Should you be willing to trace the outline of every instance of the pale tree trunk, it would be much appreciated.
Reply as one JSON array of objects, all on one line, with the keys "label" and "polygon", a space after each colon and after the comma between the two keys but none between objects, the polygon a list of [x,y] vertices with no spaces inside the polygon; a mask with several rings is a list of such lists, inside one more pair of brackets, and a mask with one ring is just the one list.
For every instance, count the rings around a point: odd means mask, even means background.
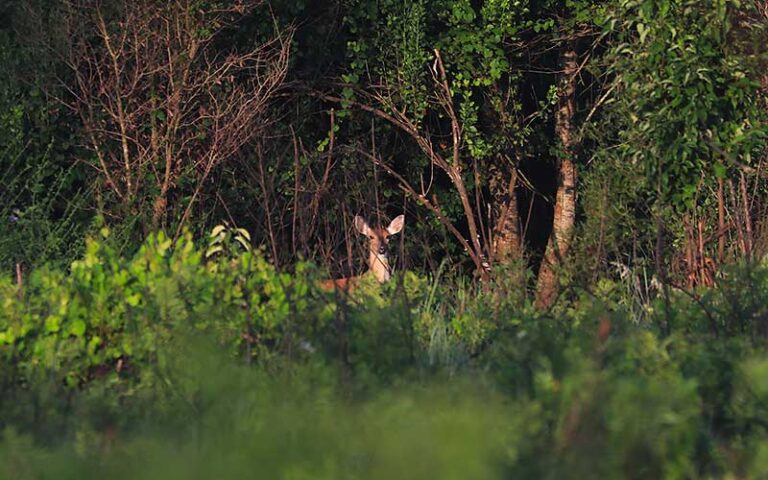
[{"label": "pale tree trunk", "polygon": [[516,196],[517,176],[517,170],[513,169],[506,179],[502,172],[493,172],[490,185],[494,193],[494,212],[496,221],[493,231],[492,256],[494,261],[503,264],[518,260],[522,257],[522,249],[518,205]]},{"label": "pale tree trunk", "polygon": [[561,143],[561,151],[558,163],[558,186],[556,194],[552,230],[538,275],[536,297],[537,307],[546,308],[552,305],[558,292],[558,270],[563,264],[571,244],[575,222],[576,202],[576,168],[574,160],[573,117],[575,109],[575,98],[577,63],[577,57],[575,49],[575,42],[571,41],[561,52],[562,71],[559,82],[558,103],[555,115],[555,129]]}]

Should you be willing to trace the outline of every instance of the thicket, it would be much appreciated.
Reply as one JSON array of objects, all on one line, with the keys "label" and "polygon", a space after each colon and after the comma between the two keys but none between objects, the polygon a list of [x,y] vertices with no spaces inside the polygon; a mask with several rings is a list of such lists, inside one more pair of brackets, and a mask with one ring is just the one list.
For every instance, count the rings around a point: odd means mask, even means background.
[{"label": "thicket", "polygon": [[[550,477],[759,477],[767,475],[765,354],[768,289],[765,159],[768,106],[768,3],[764,0],[352,0],[323,2],[248,0],[0,0],[0,427],[0,472],[11,478],[249,476],[299,478]],[[389,247],[396,275],[386,285],[364,280],[353,294],[318,291],[318,279],[363,273],[366,241],[352,232],[355,214],[375,225],[405,213],[405,229]]]}]

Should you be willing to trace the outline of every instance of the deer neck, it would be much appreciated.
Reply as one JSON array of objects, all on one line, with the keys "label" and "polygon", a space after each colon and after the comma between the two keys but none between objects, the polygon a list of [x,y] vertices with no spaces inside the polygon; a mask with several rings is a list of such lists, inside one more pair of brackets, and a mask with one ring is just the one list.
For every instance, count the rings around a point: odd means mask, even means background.
[{"label": "deer neck", "polygon": [[391,276],[391,268],[389,264],[387,255],[382,255],[370,250],[368,262],[369,268],[379,283],[384,283],[389,281]]}]

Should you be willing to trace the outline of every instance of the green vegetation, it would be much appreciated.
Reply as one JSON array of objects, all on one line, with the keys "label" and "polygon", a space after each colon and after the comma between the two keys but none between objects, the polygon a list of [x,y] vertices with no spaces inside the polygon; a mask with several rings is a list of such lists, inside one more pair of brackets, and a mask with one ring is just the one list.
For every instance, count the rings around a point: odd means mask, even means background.
[{"label": "green vegetation", "polygon": [[105,239],[87,241],[86,254],[66,271],[41,268],[20,289],[7,276],[1,283],[0,345],[2,349],[2,466],[6,478],[90,478],[235,477],[250,474],[266,478],[421,478],[436,474],[449,478],[555,477],[580,478],[597,474],[608,477],[663,478],[764,474],[768,390],[764,381],[768,363],[762,341],[768,294],[768,267],[729,271],[729,278],[699,300],[675,293],[666,307],[661,298],[648,305],[642,319],[622,304],[621,285],[603,282],[598,293],[578,292],[578,299],[549,313],[537,311],[524,296],[508,296],[509,284],[480,289],[408,275],[382,289],[362,290],[345,299],[316,289],[309,266],[297,265],[294,275],[276,272],[260,251],[228,254],[207,260],[186,234],[175,245],[162,234],[147,240],[132,258],[121,258]]},{"label": "green vegetation", "polygon": [[[167,478],[399,479],[404,478],[768,478],[768,67],[768,3],[764,0],[242,0],[0,0],[0,479]],[[352,225],[359,214],[374,228],[404,213],[405,228],[391,238],[379,229],[375,241],[388,240],[392,280],[381,285],[366,269],[368,241]],[[350,291],[325,289],[323,279],[357,276]]]}]

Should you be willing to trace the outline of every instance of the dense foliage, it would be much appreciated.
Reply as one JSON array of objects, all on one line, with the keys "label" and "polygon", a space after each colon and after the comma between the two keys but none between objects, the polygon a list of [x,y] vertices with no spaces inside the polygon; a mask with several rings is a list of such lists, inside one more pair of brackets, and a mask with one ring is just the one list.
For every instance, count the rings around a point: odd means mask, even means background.
[{"label": "dense foliage", "polygon": [[300,265],[294,275],[276,272],[260,251],[237,253],[237,243],[209,257],[186,236],[174,245],[161,234],[146,241],[132,258],[119,258],[107,240],[88,240],[85,257],[73,263],[69,272],[40,268],[21,289],[7,277],[2,280],[0,331],[2,403],[2,467],[5,478],[59,478],[68,471],[79,478],[179,476],[240,475],[250,472],[269,477],[419,478],[436,473],[451,478],[490,478],[514,476],[673,478],[735,475],[760,476],[766,473],[766,359],[762,341],[768,296],[768,267],[730,272],[728,281],[698,301],[681,294],[651,303],[641,319],[622,303],[621,285],[604,283],[596,294],[581,292],[579,301],[549,314],[538,312],[525,297],[507,295],[505,284],[486,290],[408,276],[388,290],[363,289],[347,298],[316,290],[309,267]]},{"label": "dense foliage", "polygon": [[[768,243],[766,164],[768,149],[768,2],[764,0],[282,0],[0,0],[0,478],[192,477],[341,478],[721,478],[759,478],[767,475]],[[364,272],[367,253],[354,216],[361,215],[374,227],[402,214],[406,225],[389,244],[393,278],[383,285]],[[355,275],[354,291],[325,291],[320,280]]]}]

